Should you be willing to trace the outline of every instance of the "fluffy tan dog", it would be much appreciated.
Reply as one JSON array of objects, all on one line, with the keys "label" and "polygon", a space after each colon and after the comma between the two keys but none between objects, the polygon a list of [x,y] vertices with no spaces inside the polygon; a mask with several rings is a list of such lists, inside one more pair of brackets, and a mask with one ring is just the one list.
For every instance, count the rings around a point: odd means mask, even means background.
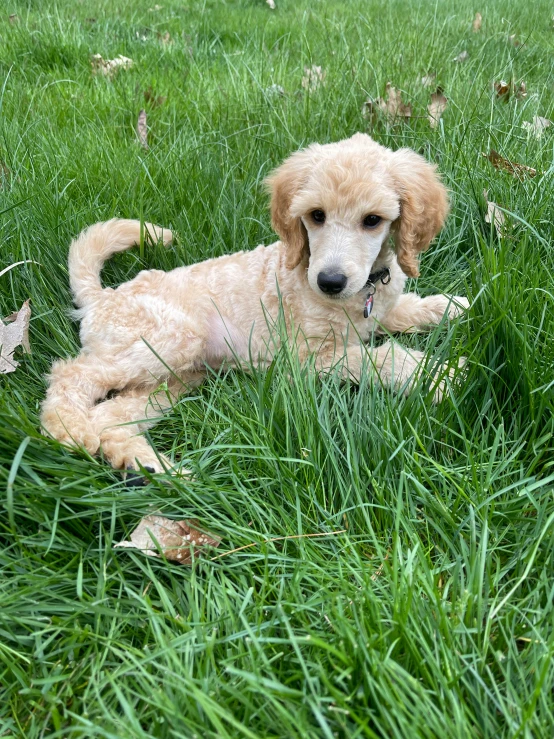
[{"label": "fluffy tan dog", "polygon": [[[289,339],[304,362],[311,354],[319,371],[329,369],[339,361],[343,374],[356,381],[364,370],[387,386],[408,391],[425,358],[421,352],[409,351],[390,341],[371,349],[363,345],[374,332],[407,332],[438,324],[446,313],[455,318],[468,304],[466,299],[440,295],[424,298],[403,292],[407,276],[418,276],[418,254],[426,249],[443,224],[448,209],[447,194],[432,165],[408,148],[393,152],[361,133],[329,145],[314,144],[294,154],[266,180],[271,194],[272,224],[282,241],[170,271],[146,270],[116,289],[102,288],[99,274],[106,259],[140,241],[140,222],[116,219],[89,227],[71,244],[69,256],[70,281],[81,324],[82,350],[78,358],[54,362],[42,415],[43,428],[59,441],[97,453],[100,449],[113,467],[161,471],[172,464],[154,451],[141,434],[184,389],[199,384],[208,367],[255,363],[264,368],[271,360],[279,343],[269,327],[283,314]],[[172,232],[144,223],[149,238],[169,244]],[[436,379],[436,397],[442,393],[440,375]]]}]

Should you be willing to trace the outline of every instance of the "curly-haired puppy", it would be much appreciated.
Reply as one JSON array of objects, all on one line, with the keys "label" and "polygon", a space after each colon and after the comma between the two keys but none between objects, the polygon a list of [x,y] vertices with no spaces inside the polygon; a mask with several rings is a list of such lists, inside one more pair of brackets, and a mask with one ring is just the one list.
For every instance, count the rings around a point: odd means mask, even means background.
[{"label": "curly-haired puppy", "polygon": [[[467,299],[440,295],[422,298],[413,293],[403,294],[406,278],[418,276],[418,254],[427,248],[444,223],[448,208],[447,194],[433,166],[408,148],[394,152],[359,133],[349,139],[326,145],[315,144],[293,154],[266,180],[271,194],[272,223],[281,241],[166,272],[155,270],[144,271],[116,289],[102,287],[99,277],[105,259],[140,240],[140,222],[116,219],[89,227],[72,243],[69,254],[70,281],[81,324],[82,351],[77,358],[54,362],[42,415],[43,429],[61,442],[86,448],[92,455],[100,450],[114,467],[159,470],[171,464],[155,452],[141,434],[183,390],[200,382],[208,367],[256,362],[266,367],[278,345],[269,327],[282,314],[291,340],[302,361],[313,355],[318,370],[330,369],[342,356],[341,371],[355,382],[365,370],[387,386],[408,391],[425,357],[418,351],[407,351],[391,341],[370,349],[364,345],[374,332],[407,332],[438,324],[446,313],[453,318],[468,306]],[[143,224],[151,239],[171,242],[171,231]],[[440,397],[441,383],[437,377],[435,394]]]}]

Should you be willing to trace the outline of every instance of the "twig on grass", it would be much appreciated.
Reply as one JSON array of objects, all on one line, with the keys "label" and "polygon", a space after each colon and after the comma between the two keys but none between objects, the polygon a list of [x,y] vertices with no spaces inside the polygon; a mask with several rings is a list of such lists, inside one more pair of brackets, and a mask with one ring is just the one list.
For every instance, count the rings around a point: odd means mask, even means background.
[{"label": "twig on grass", "polygon": [[221,554],[211,558],[212,561],[219,559],[223,557],[257,545],[270,543],[278,541],[307,538],[330,536],[346,533],[347,529],[343,529],[330,532],[325,532],[308,534],[284,536],[269,539],[262,542],[255,542],[224,552]]}]

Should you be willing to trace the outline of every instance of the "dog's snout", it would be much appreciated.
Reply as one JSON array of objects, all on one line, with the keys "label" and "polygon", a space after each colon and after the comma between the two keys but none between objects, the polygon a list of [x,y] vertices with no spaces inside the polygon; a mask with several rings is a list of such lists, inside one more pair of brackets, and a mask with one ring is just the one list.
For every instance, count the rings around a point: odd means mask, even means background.
[{"label": "dog's snout", "polygon": [[317,280],[318,287],[325,293],[330,294],[336,294],[341,292],[346,285],[347,281],[346,275],[339,273],[320,272],[318,275]]}]

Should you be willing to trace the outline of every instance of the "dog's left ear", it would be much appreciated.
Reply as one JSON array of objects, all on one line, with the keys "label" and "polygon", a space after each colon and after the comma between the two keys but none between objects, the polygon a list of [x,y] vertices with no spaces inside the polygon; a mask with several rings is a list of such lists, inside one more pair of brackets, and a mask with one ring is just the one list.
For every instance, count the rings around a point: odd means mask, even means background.
[{"label": "dog's left ear", "polygon": [[400,217],[392,224],[392,233],[395,243],[398,263],[403,271],[410,277],[417,277],[419,273],[418,255],[427,249],[444,224],[449,209],[447,191],[436,173],[436,167],[410,149],[400,149],[392,154],[390,172],[395,182],[397,191],[400,197]]},{"label": "dog's left ear", "polygon": [[307,179],[310,168],[311,154],[307,149],[291,155],[285,162],[266,178],[265,183],[271,195],[271,219],[273,228],[287,247],[286,262],[287,269],[295,269],[309,253],[307,232],[300,218],[291,216],[291,206],[293,199]]}]

